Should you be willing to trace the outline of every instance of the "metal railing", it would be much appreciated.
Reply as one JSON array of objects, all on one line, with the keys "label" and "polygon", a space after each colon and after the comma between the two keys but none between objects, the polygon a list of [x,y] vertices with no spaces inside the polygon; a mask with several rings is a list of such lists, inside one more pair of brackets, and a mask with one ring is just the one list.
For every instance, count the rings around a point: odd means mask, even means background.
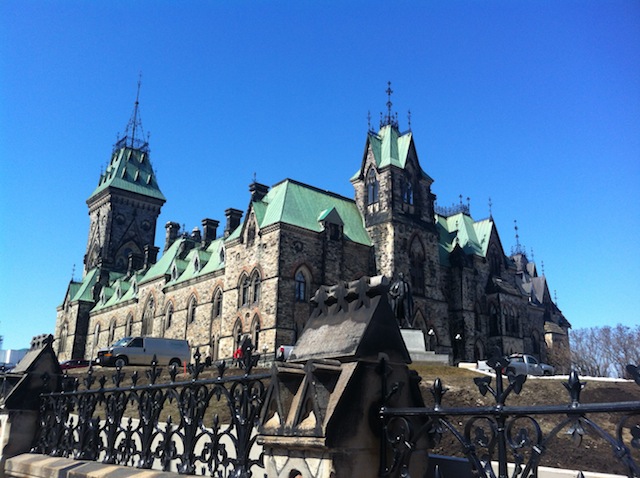
[{"label": "metal railing", "polygon": [[[243,357],[238,363],[243,375],[224,377],[228,367],[224,362],[212,365],[210,361],[202,362],[198,350],[194,356],[195,363],[189,366],[190,380],[177,382],[178,369],[174,366],[169,368],[169,383],[157,383],[162,371],[154,360],[146,373],[148,383],[140,384],[140,375],[136,371],[130,375],[131,385],[124,386],[125,373],[117,367],[112,377],[114,387],[106,388],[106,375],[97,380],[91,367],[83,381],[83,390],[78,378],[69,376],[62,377],[61,391],[51,391],[41,395],[40,429],[32,452],[148,469],[154,468],[189,475],[198,474],[214,476],[252,477],[252,467],[264,468],[262,451],[255,449],[256,428],[265,395],[269,373],[251,375],[252,368],[258,363],[259,355],[251,353],[250,344],[244,344]],[[199,376],[209,367],[214,367],[215,378],[203,378]],[[53,390],[53,376],[49,382]]]},{"label": "metal railing", "polygon": [[[569,394],[570,403],[562,405],[534,406],[509,406],[505,403],[511,393],[520,393],[527,377],[523,375],[502,375],[509,362],[507,357],[488,359],[487,364],[495,371],[495,384],[491,385],[493,376],[475,377],[474,382],[482,396],[491,395],[495,401],[495,405],[464,408],[448,408],[442,404],[446,389],[440,379],[436,379],[431,389],[435,404],[430,408],[394,408],[390,406],[395,392],[401,384],[386,382],[390,366],[382,359],[380,365],[382,404],[380,411],[382,437],[381,450],[380,477],[410,477],[411,459],[420,441],[426,442],[429,449],[437,445],[446,433],[451,435],[470,464],[471,476],[508,478],[537,477],[541,459],[553,441],[563,429],[578,445],[589,431],[610,445],[613,458],[622,464],[629,477],[640,477],[640,468],[631,449],[640,450],[640,401],[584,404],[580,402],[580,394],[586,383],[581,382],[576,372],[572,372],[564,385]],[[607,424],[599,424],[591,417],[603,412],[620,414],[613,434],[606,430]],[[640,374],[636,366],[630,365],[626,368],[630,376],[640,385]],[[551,424],[541,424],[541,417],[560,417]],[[436,469],[436,476],[445,476],[445,472]],[[509,464],[514,466],[508,475]],[[504,377],[508,381],[505,388]]]}]

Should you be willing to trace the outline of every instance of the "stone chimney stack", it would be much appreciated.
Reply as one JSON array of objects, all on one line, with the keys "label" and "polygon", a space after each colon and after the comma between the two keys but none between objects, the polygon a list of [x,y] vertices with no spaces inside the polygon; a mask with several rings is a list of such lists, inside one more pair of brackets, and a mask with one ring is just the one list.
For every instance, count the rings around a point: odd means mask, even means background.
[{"label": "stone chimney stack", "polygon": [[268,193],[269,187],[265,185],[258,183],[254,181],[254,182],[250,184],[249,189],[251,196],[251,201],[256,202],[262,200],[264,196]]},{"label": "stone chimney stack", "polygon": [[166,238],[165,242],[164,251],[166,251],[178,237],[180,226],[177,222],[167,222],[165,226],[166,232]]},{"label": "stone chimney stack", "polygon": [[192,238],[194,242],[198,243],[202,241],[200,229],[196,226],[197,227],[194,227],[191,234],[191,238]]},{"label": "stone chimney stack", "polygon": [[228,208],[225,212],[226,220],[226,224],[224,234],[226,238],[239,226],[243,213],[243,211],[236,209],[232,208]]},{"label": "stone chimney stack", "polygon": [[159,250],[158,247],[147,244],[144,248],[144,262],[143,266],[144,270],[148,270],[151,266],[156,263]]},{"label": "stone chimney stack", "polygon": [[202,220],[202,232],[203,230],[202,239],[202,247],[205,248],[214,240],[216,239],[217,233],[217,229],[219,225],[219,221],[212,219],[206,218]]}]

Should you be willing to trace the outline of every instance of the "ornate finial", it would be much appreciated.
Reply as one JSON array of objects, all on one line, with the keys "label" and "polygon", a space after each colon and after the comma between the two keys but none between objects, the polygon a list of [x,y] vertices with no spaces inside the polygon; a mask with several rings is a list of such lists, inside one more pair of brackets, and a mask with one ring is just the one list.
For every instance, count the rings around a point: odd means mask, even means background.
[{"label": "ornate finial", "polygon": [[412,111],[408,110],[408,130],[411,131],[411,112]]},{"label": "ornate finial", "polygon": [[368,130],[369,131],[371,131],[371,114],[370,109],[367,114]]},{"label": "ornate finial", "polygon": [[542,276],[545,276],[544,263],[544,261],[541,261],[541,268]]},{"label": "ornate finial", "polygon": [[387,108],[387,118],[389,122],[390,122],[392,118],[391,107],[392,109],[391,94],[394,92],[391,88],[391,83],[392,82],[388,81],[388,87],[386,91],[388,98],[388,100],[386,104]]},{"label": "ornate finial", "polygon": [[531,250],[531,262],[534,262],[534,251],[532,247]]},{"label": "ornate finial", "polygon": [[76,264],[74,263],[72,267],[71,281],[73,281],[75,276],[75,272]]},{"label": "ornate finial", "polygon": [[558,291],[554,289],[554,302],[556,306],[558,305],[557,292]]},{"label": "ornate finial", "polygon": [[520,247],[518,229],[517,220],[514,219],[514,227],[515,231],[516,247],[518,248]]},{"label": "ornate finial", "polygon": [[463,195],[461,194],[459,196],[459,200],[461,206],[463,203]]},{"label": "ornate finial", "polygon": [[492,218],[492,201],[490,196],[489,198],[488,204],[489,208],[489,216],[491,220]]},{"label": "ornate finial", "polygon": [[254,170],[253,174],[253,178],[252,182],[255,183],[256,183],[257,179],[256,173]]},{"label": "ornate finial", "polygon": [[[134,110],[125,130],[124,136],[116,142],[116,148],[129,144],[130,148],[138,148],[144,150],[146,150],[148,146],[148,135],[146,143],[139,111],[139,98],[141,87],[141,78],[142,74],[140,72],[137,87],[136,99],[134,105]],[[140,130],[139,134],[140,138],[136,138],[136,134],[137,130]]]}]

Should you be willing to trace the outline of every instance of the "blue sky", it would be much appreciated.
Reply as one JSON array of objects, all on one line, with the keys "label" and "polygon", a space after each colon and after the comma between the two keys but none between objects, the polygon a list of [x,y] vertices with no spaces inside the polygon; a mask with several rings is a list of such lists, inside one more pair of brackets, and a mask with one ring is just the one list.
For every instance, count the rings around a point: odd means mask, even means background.
[{"label": "blue sky", "polygon": [[34,334],[53,332],[56,312],[73,272],[80,278],[88,231],[87,200],[108,160],[118,132],[122,133],[132,112],[138,76],[142,72],[140,108],[144,130],[150,133],[151,158],[167,202],[160,217],[156,243],[163,246],[164,224],[171,219],[191,229],[207,216],[223,221],[226,207],[247,208],[251,178],[270,185],[289,177],[351,197],[354,193],[348,180],[360,164],[366,137],[368,110],[376,127],[385,108],[387,80],[393,82],[393,110],[398,112],[401,129],[406,129],[408,109],[421,165],[435,181],[433,189],[441,206],[451,205],[469,196],[475,220],[489,216],[489,198],[506,254],[515,243],[514,219],[518,221],[520,242],[544,270],[559,305],[574,327],[640,323],[640,257],[635,250],[640,232],[638,189],[640,182],[640,4],[636,1],[355,1],[351,2],[263,1],[109,1],[0,1],[0,331],[6,348],[25,348]]}]

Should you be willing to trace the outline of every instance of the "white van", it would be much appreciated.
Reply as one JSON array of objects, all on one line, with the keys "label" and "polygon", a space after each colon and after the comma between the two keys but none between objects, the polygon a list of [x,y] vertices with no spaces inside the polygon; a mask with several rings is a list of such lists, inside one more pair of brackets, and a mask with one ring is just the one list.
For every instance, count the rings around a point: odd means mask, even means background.
[{"label": "white van", "polygon": [[190,348],[187,340],[173,339],[150,337],[126,337],[119,340],[109,347],[98,351],[97,361],[101,366],[150,365],[155,355],[159,365],[172,365],[181,366],[185,363],[190,363]]}]

